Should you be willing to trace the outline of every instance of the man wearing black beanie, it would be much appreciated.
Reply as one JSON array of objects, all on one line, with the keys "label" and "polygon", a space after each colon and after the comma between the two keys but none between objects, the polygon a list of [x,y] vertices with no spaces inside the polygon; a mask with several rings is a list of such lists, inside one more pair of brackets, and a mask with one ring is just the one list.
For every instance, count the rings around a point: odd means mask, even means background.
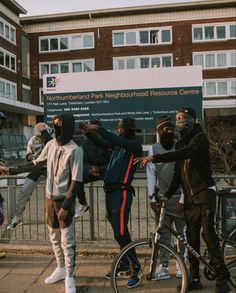
[{"label": "man wearing black beanie", "polygon": [[[162,199],[169,186],[174,174],[174,162],[152,164],[151,162],[147,164],[146,172],[147,174],[147,179],[148,195],[151,207],[157,214],[158,219],[157,203],[156,205],[157,198]],[[157,124],[156,128],[157,132],[157,142],[150,147],[149,155],[161,154],[166,153],[169,151],[175,151],[176,140],[174,138],[174,133],[175,127],[169,116],[162,116],[157,118]],[[160,265],[156,269],[155,273],[152,280],[158,281],[159,280],[170,279],[170,274],[168,269],[169,261],[169,254],[165,249],[160,249]],[[173,196],[168,202],[167,211],[173,213],[177,213],[181,216],[183,216],[182,212],[175,210],[181,198],[181,188],[178,188]],[[184,234],[183,230],[185,225],[184,221],[170,215],[165,214],[165,222],[171,226],[174,222],[177,231],[183,238]],[[161,235],[161,240],[171,244],[171,234],[169,230],[163,227]],[[180,241],[178,244],[178,250],[182,257],[184,257],[184,247]],[[182,273],[179,267],[178,263],[176,263],[176,277],[178,278],[182,277]]]},{"label": "man wearing black beanie", "polygon": [[[209,141],[200,124],[196,123],[196,112],[191,108],[182,108],[177,111],[176,118],[176,128],[180,135],[180,139],[176,147],[176,151],[163,154],[157,154],[151,157],[137,158],[136,163],[142,159],[141,166],[145,166],[146,163],[151,162],[155,163],[176,161],[174,177],[168,190],[165,194],[166,200],[170,198],[176,191],[181,183],[185,197],[184,211],[187,222],[187,238],[190,245],[198,252],[200,252],[200,230],[203,229],[203,238],[206,244],[211,259],[211,263],[215,270],[216,278],[216,284],[215,293],[228,293],[230,289],[227,282],[230,276],[228,271],[224,264],[224,260],[222,255],[218,237],[215,231],[214,224],[216,189],[212,175],[209,151]],[[191,254],[189,255],[190,269],[190,281],[188,290],[197,290],[202,289],[202,285],[200,281],[199,266],[199,261]]]}]

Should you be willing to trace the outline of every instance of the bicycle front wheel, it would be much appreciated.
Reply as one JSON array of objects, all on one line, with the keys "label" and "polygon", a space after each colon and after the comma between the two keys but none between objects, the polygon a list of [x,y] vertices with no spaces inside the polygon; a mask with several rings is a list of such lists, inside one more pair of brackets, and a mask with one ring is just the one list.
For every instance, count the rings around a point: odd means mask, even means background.
[{"label": "bicycle front wheel", "polygon": [[[138,268],[137,276],[140,280],[138,283],[137,287],[132,287],[132,292],[137,292],[142,293],[146,292],[150,293],[154,292],[165,293],[168,287],[168,292],[176,292],[176,288],[179,287],[181,293],[187,292],[187,270],[184,262],[180,255],[170,246],[166,243],[158,242],[157,247],[157,257],[152,257],[153,249],[152,239],[145,238],[133,242],[124,247],[121,251],[115,258],[112,264],[111,271],[111,284],[115,292],[118,293],[127,292],[129,285],[130,272],[132,275],[132,266]],[[159,263],[159,259],[160,249],[162,254],[165,253],[169,256],[168,270],[162,268]],[[153,274],[150,275],[150,268],[153,261]]]}]

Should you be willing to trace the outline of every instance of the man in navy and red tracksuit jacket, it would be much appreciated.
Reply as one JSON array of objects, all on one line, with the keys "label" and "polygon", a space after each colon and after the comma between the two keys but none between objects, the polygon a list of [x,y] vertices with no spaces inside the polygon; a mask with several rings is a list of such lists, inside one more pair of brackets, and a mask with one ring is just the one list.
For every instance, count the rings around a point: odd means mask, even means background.
[{"label": "man in navy and red tracksuit jacket", "polygon": [[[134,190],[131,184],[136,170],[136,166],[133,163],[134,158],[142,154],[142,146],[136,139],[135,132],[140,130],[136,128],[134,119],[128,117],[120,120],[117,127],[118,135],[117,135],[106,130],[102,127],[97,125],[86,124],[80,125],[85,134],[98,145],[113,149],[110,160],[107,167],[104,178],[104,190],[106,194],[106,206],[108,219],[112,226],[114,232],[114,236],[121,249],[126,245],[131,242],[130,234],[128,228],[128,222],[133,198]],[[131,277],[128,281],[127,287],[130,288],[136,287],[140,283],[140,279],[138,276],[138,272],[140,271],[140,267],[131,270]],[[125,269],[119,268],[124,274]]]}]

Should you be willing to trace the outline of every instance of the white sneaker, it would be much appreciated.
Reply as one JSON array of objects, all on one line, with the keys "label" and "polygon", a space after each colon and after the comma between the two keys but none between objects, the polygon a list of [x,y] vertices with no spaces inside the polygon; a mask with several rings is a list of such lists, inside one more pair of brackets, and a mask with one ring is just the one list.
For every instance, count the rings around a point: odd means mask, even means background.
[{"label": "white sneaker", "polygon": [[7,227],[7,231],[8,230],[14,231],[18,225],[21,221],[21,218],[17,216],[14,216],[11,222],[11,224]]},{"label": "white sneaker", "polygon": [[65,280],[65,293],[76,293],[76,289],[74,279],[73,277],[66,277]]},{"label": "white sneaker", "polygon": [[89,208],[88,204],[81,205],[80,203],[79,207],[75,210],[75,219],[79,219],[83,214],[84,213],[89,209]]},{"label": "white sneaker", "polygon": [[48,284],[52,284],[60,280],[61,280],[65,279],[66,275],[66,269],[64,268],[59,268],[57,267],[49,277],[45,279],[45,283]]},{"label": "white sneaker", "polygon": [[176,277],[178,278],[182,278],[182,271],[177,261],[176,264]]},{"label": "white sneaker", "polygon": [[153,280],[157,281],[158,280],[163,280],[168,279],[170,278],[170,274],[168,270],[168,267],[164,267],[161,265],[160,264],[157,268],[155,273],[152,279]]}]

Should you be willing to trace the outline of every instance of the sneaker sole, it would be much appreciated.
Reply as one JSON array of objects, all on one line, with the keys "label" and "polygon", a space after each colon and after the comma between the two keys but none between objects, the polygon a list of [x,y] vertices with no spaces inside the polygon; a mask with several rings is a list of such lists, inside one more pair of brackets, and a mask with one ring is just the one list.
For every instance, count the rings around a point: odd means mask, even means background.
[{"label": "sneaker sole", "polygon": [[182,274],[176,274],[176,278],[182,278]]},{"label": "sneaker sole", "polygon": [[67,277],[65,276],[60,278],[59,278],[52,282],[46,282],[46,281],[45,279],[45,284],[53,284],[57,282],[65,279]]},{"label": "sneaker sole", "polygon": [[142,277],[136,284],[132,286],[127,286],[129,285],[125,286],[129,289],[135,288],[136,287],[140,285],[142,281]]},{"label": "sneaker sole", "polygon": [[153,278],[150,280],[155,281],[163,280],[170,279],[170,276],[162,276],[164,277]]}]

